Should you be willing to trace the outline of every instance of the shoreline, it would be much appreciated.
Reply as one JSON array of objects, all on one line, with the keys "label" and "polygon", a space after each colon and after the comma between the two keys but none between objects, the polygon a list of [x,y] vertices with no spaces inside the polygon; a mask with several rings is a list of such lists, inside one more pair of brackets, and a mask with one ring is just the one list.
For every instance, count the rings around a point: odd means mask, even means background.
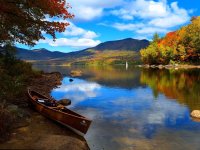
[{"label": "shoreline", "polygon": [[[200,69],[200,65],[192,65],[182,64],[166,65],[157,65],[141,64],[132,64],[128,66],[143,68],[151,68],[166,69],[193,69],[197,68],[195,69]],[[109,66],[113,67],[120,66],[125,66],[125,64],[113,64],[111,65],[71,65],[74,66],[83,66],[92,67],[96,66],[100,67],[105,66]],[[69,65],[56,64],[52,65],[48,64],[43,65],[45,64],[39,64],[35,63],[34,65],[54,66],[67,67],[69,67]]]},{"label": "shoreline", "polygon": [[[29,106],[25,106],[21,108],[15,104],[17,111],[22,111],[22,119],[18,121],[14,128],[12,132],[9,140],[2,143],[0,143],[0,149],[61,149],[82,150],[88,150],[89,148],[87,142],[84,137],[78,135],[69,129],[43,116],[39,113]],[[31,79],[31,84],[30,82],[29,87],[48,97],[50,97],[51,90],[61,84],[62,76],[59,72],[53,72],[51,73],[44,73],[39,77]],[[24,103],[28,103],[28,97],[22,98]]]},{"label": "shoreline", "polygon": [[200,69],[200,65],[181,65],[177,64],[173,65],[151,65],[145,64],[147,65],[136,65],[137,67],[144,68],[151,68],[166,69]]}]

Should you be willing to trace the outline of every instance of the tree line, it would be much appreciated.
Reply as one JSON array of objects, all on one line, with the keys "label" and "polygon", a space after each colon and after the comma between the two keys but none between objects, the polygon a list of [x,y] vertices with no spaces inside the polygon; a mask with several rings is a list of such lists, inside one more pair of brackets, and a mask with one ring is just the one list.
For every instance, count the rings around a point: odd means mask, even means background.
[{"label": "tree line", "polygon": [[166,65],[166,64],[179,63],[199,64],[200,62],[200,16],[196,17],[192,17],[191,22],[189,25],[184,26],[180,29],[176,31],[172,32],[169,32],[165,37],[161,38],[160,38],[158,34],[156,32],[155,34],[152,41],[148,47],[140,51],[141,57],[143,63],[152,65],[153,64],[157,65],[161,64]]}]

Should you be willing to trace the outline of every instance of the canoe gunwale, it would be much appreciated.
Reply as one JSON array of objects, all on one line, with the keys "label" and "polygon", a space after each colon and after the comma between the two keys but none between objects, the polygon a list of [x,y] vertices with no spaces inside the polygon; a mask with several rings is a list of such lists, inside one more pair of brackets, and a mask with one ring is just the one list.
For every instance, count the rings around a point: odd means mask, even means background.
[{"label": "canoe gunwale", "polygon": [[[33,90],[29,89],[28,90],[28,94],[30,98],[31,103],[32,103],[38,112],[47,117],[68,127],[77,133],[82,136],[86,133],[89,128],[89,127],[91,123],[93,121],[89,119],[69,109],[65,107],[64,109],[70,112],[63,112],[63,111],[52,108],[50,107],[52,106],[46,106],[46,105],[39,102],[33,97],[35,93],[35,96],[45,98],[50,100],[51,99]],[[64,117],[75,119],[74,122],[75,120],[76,127],[71,126],[64,121],[63,123],[63,120],[59,120],[56,116],[55,118],[56,115],[62,117],[66,116]],[[81,123],[79,125],[80,127],[76,128],[77,126],[77,122]],[[81,125],[82,122],[79,121],[82,121],[87,124],[85,125]],[[71,124],[73,124],[72,122],[71,120]],[[80,129],[81,126],[82,129]],[[73,114],[70,114],[71,113]]]},{"label": "canoe gunwale", "polygon": [[[57,112],[69,115],[75,117],[82,119],[84,119],[90,121],[92,120],[88,119],[85,117],[76,113],[78,116],[70,114],[66,112],[61,111],[54,109],[49,106],[47,106],[39,102],[34,100],[31,98],[32,101],[40,105],[41,105],[46,108],[50,109],[54,111],[58,111]],[[49,98],[38,93],[34,91],[36,93],[48,99],[49,99]],[[29,92],[29,96],[32,97],[30,93]],[[70,111],[72,110],[67,109]],[[71,111],[74,113],[76,112]]]}]

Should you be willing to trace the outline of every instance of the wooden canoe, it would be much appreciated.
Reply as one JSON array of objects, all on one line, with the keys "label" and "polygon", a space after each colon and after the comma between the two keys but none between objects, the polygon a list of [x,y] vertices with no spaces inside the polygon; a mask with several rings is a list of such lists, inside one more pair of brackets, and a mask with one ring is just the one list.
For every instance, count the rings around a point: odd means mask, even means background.
[{"label": "wooden canoe", "polygon": [[70,110],[63,106],[62,109],[59,107],[46,106],[44,103],[38,102],[42,99],[48,100],[51,101],[50,99],[46,97],[39,93],[32,90],[28,89],[28,95],[32,104],[37,111],[43,115],[64,125],[71,129],[77,133],[83,136],[87,131],[91,123],[91,120],[90,120],[85,117]]}]

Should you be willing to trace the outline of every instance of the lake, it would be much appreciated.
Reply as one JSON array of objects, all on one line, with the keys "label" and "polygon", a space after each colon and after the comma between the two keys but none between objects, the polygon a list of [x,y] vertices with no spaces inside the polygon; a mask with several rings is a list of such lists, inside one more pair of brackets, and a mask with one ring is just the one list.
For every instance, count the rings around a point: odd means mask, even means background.
[{"label": "lake", "polygon": [[[119,67],[72,67],[74,68],[57,66],[34,66],[46,72],[58,71],[61,72],[64,76],[62,83],[59,87],[52,90],[51,95],[57,100],[65,98],[71,99],[72,104],[69,108],[93,120],[91,127],[85,137],[91,149],[92,150],[156,150],[186,150],[190,149],[195,150],[200,150],[200,124],[199,120],[195,120],[190,117],[190,112],[195,109],[200,109],[200,70],[196,69],[184,70],[148,69],[131,67],[127,69],[123,66]],[[69,74],[71,70],[81,70],[84,74],[80,77],[75,77],[73,82],[69,82],[70,76]]]}]

